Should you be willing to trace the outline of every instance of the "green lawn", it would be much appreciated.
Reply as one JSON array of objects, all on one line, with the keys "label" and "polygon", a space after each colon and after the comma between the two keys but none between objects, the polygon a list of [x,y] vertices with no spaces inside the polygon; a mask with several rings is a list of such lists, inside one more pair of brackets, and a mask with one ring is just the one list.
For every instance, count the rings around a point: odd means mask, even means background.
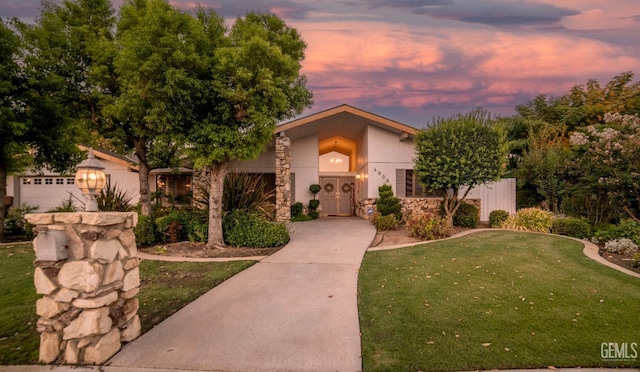
[{"label": "green lawn", "polygon": [[[0,364],[36,364],[38,359],[39,337],[35,327],[38,317],[35,312],[35,301],[41,296],[36,294],[33,282],[33,261],[35,257],[31,244],[13,244],[0,247]],[[176,263],[145,261],[140,266],[141,285],[139,314],[144,332],[221,282],[252,265],[252,261],[219,262],[211,263]]]},{"label": "green lawn", "polygon": [[530,233],[495,231],[403,249],[366,253],[359,277],[359,306],[362,334],[364,371],[428,371],[508,368],[585,367],[640,367],[640,354],[634,360],[617,361],[605,360],[601,355],[601,343],[627,343],[628,356],[634,357],[631,343],[637,343],[636,350],[640,353],[640,280],[594,262],[582,253],[582,245],[575,241],[555,236]]}]

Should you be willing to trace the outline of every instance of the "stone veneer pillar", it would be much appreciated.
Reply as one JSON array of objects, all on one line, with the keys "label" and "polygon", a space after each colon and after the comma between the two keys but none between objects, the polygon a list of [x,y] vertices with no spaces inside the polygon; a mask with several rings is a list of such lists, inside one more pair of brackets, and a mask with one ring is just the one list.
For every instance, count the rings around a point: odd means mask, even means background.
[{"label": "stone veneer pillar", "polygon": [[[37,293],[44,295],[36,302],[36,312],[40,317],[37,323],[37,328],[40,335],[40,346],[39,361],[45,363],[86,364],[102,364],[120,350],[122,343],[131,341],[139,336],[141,327],[138,315],[139,302],[137,298],[140,283],[136,243],[133,229],[137,222],[137,213],[101,212],[79,212],[75,213],[57,213],[27,214],[24,219],[37,227],[33,230],[40,234],[52,231],[61,231],[66,235],[68,258],[58,261],[35,261],[34,283]],[[39,250],[48,249],[43,242],[47,240],[35,238],[34,247],[37,257]]]},{"label": "stone veneer pillar", "polygon": [[291,208],[291,177],[290,172],[291,156],[290,154],[291,142],[289,138],[285,136],[277,136],[275,143],[276,167],[276,221],[280,222],[285,221],[290,221],[291,217],[290,206]]}]

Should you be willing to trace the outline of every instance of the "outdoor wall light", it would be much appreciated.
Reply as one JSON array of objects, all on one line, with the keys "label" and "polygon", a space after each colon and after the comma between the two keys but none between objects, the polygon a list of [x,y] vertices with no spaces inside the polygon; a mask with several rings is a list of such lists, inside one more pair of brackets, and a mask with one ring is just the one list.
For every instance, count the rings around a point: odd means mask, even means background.
[{"label": "outdoor wall light", "polygon": [[91,212],[97,212],[98,210],[95,196],[99,195],[101,191],[105,186],[106,182],[106,176],[103,170],[105,169],[100,162],[94,156],[92,149],[90,148],[87,159],[78,164],[75,179],[77,187],[81,190],[83,194],[89,198],[84,211]]},{"label": "outdoor wall light", "polygon": [[361,176],[362,175],[358,174],[354,177],[358,180],[360,180]]}]

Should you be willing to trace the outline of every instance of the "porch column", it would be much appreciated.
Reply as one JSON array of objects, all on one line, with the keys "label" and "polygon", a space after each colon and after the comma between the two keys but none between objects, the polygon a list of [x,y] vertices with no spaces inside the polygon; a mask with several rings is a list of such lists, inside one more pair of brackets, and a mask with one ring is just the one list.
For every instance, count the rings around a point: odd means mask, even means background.
[{"label": "porch column", "polygon": [[276,139],[275,144],[276,166],[276,221],[280,222],[285,221],[290,221],[291,217],[290,210],[291,202],[291,186],[290,167],[291,159],[290,154],[291,140],[282,133]]}]

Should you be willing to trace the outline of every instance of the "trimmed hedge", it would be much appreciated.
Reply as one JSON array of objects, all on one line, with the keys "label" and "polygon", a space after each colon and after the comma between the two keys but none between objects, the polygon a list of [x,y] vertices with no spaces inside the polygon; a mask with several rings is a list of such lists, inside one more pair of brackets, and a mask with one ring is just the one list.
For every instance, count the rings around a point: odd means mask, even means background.
[{"label": "trimmed hedge", "polygon": [[479,209],[474,205],[463,201],[460,205],[453,217],[453,222],[454,226],[462,227],[473,228],[477,227],[479,220]]},{"label": "trimmed hedge", "polygon": [[583,239],[591,237],[591,227],[589,223],[580,219],[573,217],[568,217],[564,218],[554,218],[551,231],[556,234],[568,236]]},{"label": "trimmed hedge", "polygon": [[504,221],[506,221],[510,214],[509,212],[502,210],[495,210],[489,213],[489,227],[494,228],[500,228],[502,225]]},{"label": "trimmed hedge", "polygon": [[244,212],[239,210],[235,210],[224,215],[223,222],[224,242],[232,246],[259,248],[282,246],[289,242],[290,238],[288,230],[284,223],[277,223],[265,220],[261,216],[254,212]]}]

